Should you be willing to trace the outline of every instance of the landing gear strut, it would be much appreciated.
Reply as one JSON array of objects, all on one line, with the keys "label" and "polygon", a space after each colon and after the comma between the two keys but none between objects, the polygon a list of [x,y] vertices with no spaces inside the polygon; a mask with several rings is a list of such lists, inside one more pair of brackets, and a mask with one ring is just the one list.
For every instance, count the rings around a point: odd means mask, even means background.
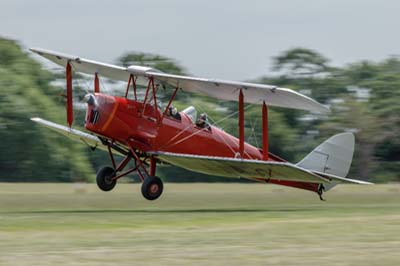
[{"label": "landing gear strut", "polygon": [[[100,189],[104,191],[111,191],[115,186],[118,179],[136,170],[142,182],[141,192],[144,197],[149,200],[154,200],[160,197],[163,191],[163,182],[159,177],[155,176],[156,168],[156,159],[153,157],[149,157],[144,154],[140,154],[131,147],[128,151],[106,140],[102,140],[103,144],[107,145],[110,157],[113,167],[104,167],[99,170],[96,177],[97,184]],[[125,155],[125,157],[117,166],[111,149],[114,149]],[[122,173],[118,172],[122,172],[131,159],[135,163],[134,167]],[[150,166],[148,171],[145,165],[146,159],[150,159]]]}]

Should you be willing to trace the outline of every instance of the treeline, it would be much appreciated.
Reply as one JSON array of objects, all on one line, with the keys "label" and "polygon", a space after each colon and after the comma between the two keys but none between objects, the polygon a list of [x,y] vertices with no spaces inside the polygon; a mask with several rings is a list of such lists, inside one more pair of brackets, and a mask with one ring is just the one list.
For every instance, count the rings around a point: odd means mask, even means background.
[{"label": "treeline", "polygon": [[83,147],[76,143],[72,143],[64,138],[45,129],[34,125],[30,118],[37,116],[61,123],[65,121],[65,109],[63,101],[58,97],[60,92],[50,85],[54,78],[52,73],[44,70],[38,62],[29,57],[27,53],[22,51],[16,42],[0,38],[0,170],[0,181],[27,181],[31,182],[42,181],[68,181],[93,180],[93,169]]},{"label": "treeline", "polygon": [[[313,117],[297,112],[289,111],[285,116],[286,122],[296,130],[294,147],[296,156],[301,155],[312,148],[308,144],[316,144],[333,134],[345,131],[352,131],[356,137],[356,147],[350,176],[376,182],[395,181],[400,181],[400,104],[400,60],[396,57],[391,57],[380,62],[361,61],[339,68],[331,66],[326,58],[314,51],[299,48],[286,51],[274,59],[274,69],[281,73],[277,78],[265,77],[259,80],[298,90],[309,90],[311,97],[331,106],[332,113],[327,116]],[[315,141],[308,141],[310,138]]]},{"label": "treeline", "polygon": [[[252,81],[294,89],[330,106],[333,113],[326,115],[317,115],[302,111],[277,108],[270,108],[270,150],[289,161],[296,162],[331,135],[345,131],[352,131],[356,136],[356,151],[349,176],[377,182],[400,181],[400,120],[399,116],[400,84],[400,60],[394,56],[380,62],[361,61],[341,68],[333,67],[327,58],[312,50],[301,48],[286,51],[274,58],[272,74]],[[93,180],[97,168],[103,164],[109,164],[107,154],[100,151],[93,152],[81,145],[72,142],[32,123],[28,118],[38,116],[61,123],[65,123],[64,100],[59,94],[63,94],[63,88],[52,85],[61,77],[45,70],[13,41],[0,39],[0,169],[0,181],[60,181]],[[237,115],[228,116],[237,111],[237,103],[217,101],[203,96],[180,93],[178,99],[174,104],[180,109],[192,104],[201,112],[206,111],[214,124],[237,136]],[[169,73],[188,74],[187,70],[171,59],[163,56],[136,52],[131,52],[121,56],[116,63],[126,65],[135,64],[151,66]],[[201,175],[170,166],[159,167],[159,175],[168,181],[186,182],[195,181],[237,181],[230,179]],[[261,106],[246,106],[246,141],[260,147],[261,133]],[[76,114],[82,117],[83,112]]]}]

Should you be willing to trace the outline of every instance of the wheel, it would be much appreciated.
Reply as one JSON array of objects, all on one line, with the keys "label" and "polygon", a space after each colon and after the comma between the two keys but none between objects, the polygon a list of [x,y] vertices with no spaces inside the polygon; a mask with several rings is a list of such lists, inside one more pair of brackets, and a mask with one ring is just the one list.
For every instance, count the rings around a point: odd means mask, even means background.
[{"label": "wheel", "polygon": [[105,166],[107,167],[102,167],[98,172],[96,178],[97,184],[100,189],[104,191],[108,191],[112,190],[115,186],[116,184],[116,180],[112,180],[114,169],[111,167],[109,167]]},{"label": "wheel", "polygon": [[142,189],[141,187],[142,194],[146,199],[150,200],[154,200],[156,199],[162,194],[163,190],[163,184],[162,180],[158,177],[157,176],[151,177],[153,176],[148,176],[150,177],[145,178],[142,184]]}]

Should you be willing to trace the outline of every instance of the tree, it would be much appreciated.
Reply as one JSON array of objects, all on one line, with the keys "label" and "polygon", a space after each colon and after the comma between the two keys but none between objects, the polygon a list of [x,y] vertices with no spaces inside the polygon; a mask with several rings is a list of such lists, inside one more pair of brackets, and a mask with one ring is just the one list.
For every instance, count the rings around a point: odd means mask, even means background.
[{"label": "tree", "polygon": [[51,73],[42,69],[40,65],[23,52],[15,41],[0,39],[0,140],[0,170],[0,180],[12,182],[21,181],[58,181],[89,180],[93,177],[93,170],[87,159],[82,147],[46,129],[36,125],[28,118],[38,116],[62,123],[65,119],[62,114],[64,114],[64,105],[57,102],[53,96],[57,94],[55,88],[49,84],[53,79]]},{"label": "tree", "polygon": [[283,52],[278,56],[273,58],[273,71],[283,71],[286,77],[308,77],[313,76],[317,74],[328,73],[331,69],[328,65],[328,59],[327,59],[316,51],[304,48],[295,48]]},{"label": "tree", "polygon": [[325,121],[319,126],[320,132],[324,132],[321,137],[325,139],[331,135],[346,131],[350,131],[355,134],[356,144],[352,167],[350,175],[363,180],[369,180],[374,179],[372,175],[376,169],[378,164],[374,155],[374,152],[377,144],[383,137],[378,133],[382,123],[374,114],[371,110],[369,105],[358,101],[352,97],[348,97],[344,102],[336,105],[333,109],[329,119]]}]

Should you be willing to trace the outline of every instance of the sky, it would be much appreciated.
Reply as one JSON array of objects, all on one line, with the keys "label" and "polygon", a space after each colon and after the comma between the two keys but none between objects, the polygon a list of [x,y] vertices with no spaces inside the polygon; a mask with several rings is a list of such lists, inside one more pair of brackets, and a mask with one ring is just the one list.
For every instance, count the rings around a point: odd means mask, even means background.
[{"label": "sky", "polygon": [[272,58],[285,50],[296,47],[304,47],[314,49],[330,59],[333,65],[340,66],[362,59],[377,61],[392,55],[400,55],[400,1],[396,0],[290,0],[237,1],[231,0],[204,0],[200,1],[182,0],[147,0],[143,1],[129,0],[97,1],[91,0],[39,0],[33,1],[11,0],[0,0],[0,37],[6,37],[18,40],[25,48],[39,47],[76,55],[81,57],[114,64],[121,54],[128,51],[137,51],[155,53],[170,57],[176,60],[192,74],[196,76],[235,80],[249,80],[264,75],[271,74]]}]

